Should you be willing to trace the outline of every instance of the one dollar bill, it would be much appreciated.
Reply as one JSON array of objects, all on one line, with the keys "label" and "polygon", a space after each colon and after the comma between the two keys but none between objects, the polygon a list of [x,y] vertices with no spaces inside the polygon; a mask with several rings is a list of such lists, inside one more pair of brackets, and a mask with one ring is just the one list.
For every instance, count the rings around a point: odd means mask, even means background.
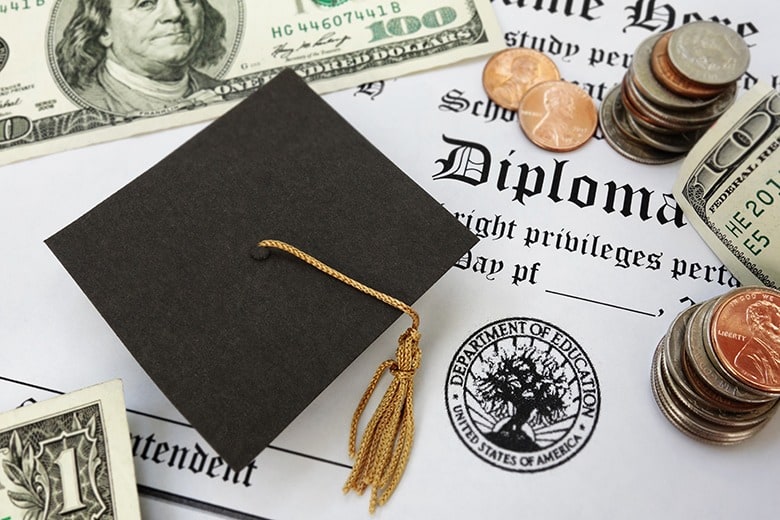
[{"label": "one dollar bill", "polygon": [[697,143],[685,160],[674,188],[674,195],[688,219],[707,244],[743,285],[764,285],[780,289],[780,94],[769,86],[759,83],[741,97]]},{"label": "one dollar bill", "polygon": [[141,520],[140,511],[121,381],[115,380],[11,411],[0,415],[0,520]]},{"label": "one dollar bill", "polygon": [[266,83],[285,67],[292,68],[319,92],[337,90],[444,65],[502,49],[503,41],[489,0],[151,0],[0,0],[0,164],[71,148],[209,119],[221,114]]}]

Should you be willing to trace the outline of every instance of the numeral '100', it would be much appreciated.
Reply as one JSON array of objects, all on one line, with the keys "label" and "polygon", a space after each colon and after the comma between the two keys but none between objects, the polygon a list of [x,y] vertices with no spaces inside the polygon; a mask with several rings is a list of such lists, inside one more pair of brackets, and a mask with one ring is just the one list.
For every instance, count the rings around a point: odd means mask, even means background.
[{"label": "numeral '100'", "polygon": [[427,12],[420,18],[413,16],[403,16],[394,18],[387,21],[381,20],[367,26],[372,32],[372,42],[395,36],[402,36],[412,34],[416,32],[423,26],[433,29],[445,26],[451,23],[456,19],[457,15],[456,11],[450,7],[442,7]]}]

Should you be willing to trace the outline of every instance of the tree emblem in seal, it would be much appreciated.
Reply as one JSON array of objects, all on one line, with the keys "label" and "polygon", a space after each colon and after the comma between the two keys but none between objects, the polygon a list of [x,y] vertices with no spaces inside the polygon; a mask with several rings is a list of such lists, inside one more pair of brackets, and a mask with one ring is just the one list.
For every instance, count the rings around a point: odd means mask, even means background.
[{"label": "tree emblem in seal", "polygon": [[488,463],[509,471],[534,472],[549,469],[568,461],[583,448],[590,438],[597,422],[600,408],[600,392],[596,373],[586,353],[570,335],[552,324],[533,318],[507,318],[486,325],[467,338],[454,356],[447,375],[446,392],[447,409],[453,426],[463,443],[473,452]]}]

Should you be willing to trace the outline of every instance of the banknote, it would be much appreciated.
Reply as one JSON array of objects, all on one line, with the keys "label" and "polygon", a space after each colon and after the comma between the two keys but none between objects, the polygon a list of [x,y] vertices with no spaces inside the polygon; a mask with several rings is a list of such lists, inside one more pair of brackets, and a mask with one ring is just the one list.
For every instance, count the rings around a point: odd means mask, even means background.
[{"label": "banknote", "polygon": [[761,284],[780,289],[780,175],[780,94],[768,85],[759,83],[741,97],[696,144],[683,163],[673,191],[688,220],[709,246],[743,285]]},{"label": "banknote", "polygon": [[85,145],[214,118],[265,84],[285,67],[293,69],[319,92],[332,91],[419,71],[490,53],[505,46],[489,0],[144,0],[0,0],[0,164]]},{"label": "banknote", "polygon": [[140,520],[139,504],[121,381],[115,380],[35,404],[28,405],[0,415],[0,520],[47,520],[62,519],[85,520]]}]

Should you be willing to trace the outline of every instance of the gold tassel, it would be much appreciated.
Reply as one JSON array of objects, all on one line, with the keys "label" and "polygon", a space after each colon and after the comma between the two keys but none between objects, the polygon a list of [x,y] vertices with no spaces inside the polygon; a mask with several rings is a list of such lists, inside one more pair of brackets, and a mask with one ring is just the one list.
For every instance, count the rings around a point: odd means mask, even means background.
[{"label": "gold tassel", "polygon": [[[384,505],[397,487],[404,472],[410,454],[414,432],[413,402],[414,384],[414,375],[420,364],[421,358],[419,326],[419,316],[410,306],[391,296],[373,289],[343,274],[304,252],[284,242],[273,240],[263,240],[256,245],[261,248],[270,247],[282,250],[302,260],[323,272],[409,315],[413,324],[399,337],[396,360],[388,360],[380,364],[358,405],[352,420],[349,443],[349,456],[356,459],[349,477],[344,486],[345,493],[353,490],[360,494],[371,487],[369,510],[372,514],[378,505]],[[393,379],[364,431],[359,450],[356,450],[358,423],[368,403],[386,369],[393,375]]]},{"label": "gold tassel", "polygon": [[[399,483],[409,458],[414,432],[413,400],[415,371],[420,367],[421,353],[418,345],[420,336],[415,324],[400,336],[395,360],[389,360],[382,363],[376,371],[353,416],[349,445],[349,455],[356,459],[351,473],[344,487],[344,493],[354,490],[361,495],[370,485],[371,491],[369,510],[372,514],[378,505],[386,503]],[[360,418],[382,375],[388,369],[394,377],[365,430],[356,455],[357,428]]]}]

